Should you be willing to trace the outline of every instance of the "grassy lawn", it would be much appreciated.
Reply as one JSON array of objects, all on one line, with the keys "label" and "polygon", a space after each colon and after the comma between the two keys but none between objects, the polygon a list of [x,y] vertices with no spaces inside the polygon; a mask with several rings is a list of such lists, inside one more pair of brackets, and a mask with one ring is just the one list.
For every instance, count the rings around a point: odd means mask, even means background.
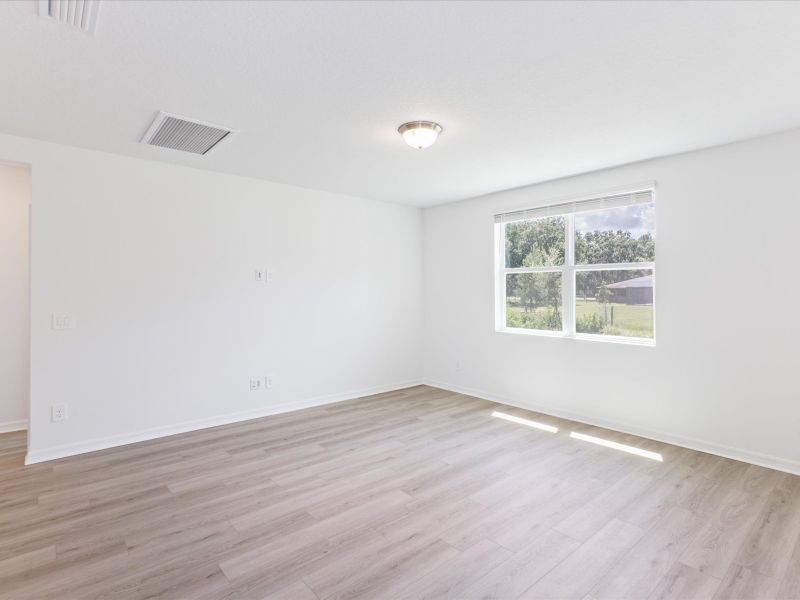
[{"label": "grassy lawn", "polygon": [[[600,333],[608,335],[649,338],[653,338],[653,305],[634,305],[614,303],[609,303],[605,311],[603,305],[593,300],[585,300],[578,299],[576,306],[576,315],[577,329],[579,333]],[[561,324],[552,318],[552,309],[548,307],[541,307],[529,312],[525,312],[524,308],[516,305],[508,305],[507,310],[507,326],[512,327],[539,329],[561,330]],[[597,315],[595,323],[600,325],[599,330],[588,330],[584,324],[588,323],[587,319],[592,319],[592,315]],[[612,306],[614,310],[614,323],[610,323]]]},{"label": "grassy lawn", "polygon": [[523,307],[513,304],[507,305],[506,322],[508,327],[531,329],[561,331],[562,327],[560,315],[554,315],[554,310],[550,307],[539,307],[530,311],[526,311]]},{"label": "grassy lawn", "polygon": [[[576,304],[576,320],[580,325],[581,317],[588,317],[595,313],[601,317],[608,317],[607,321],[611,321],[611,308],[615,309],[613,324],[607,322],[602,333],[623,336],[653,338],[653,305],[638,305],[611,303],[607,304],[608,310],[604,310],[603,305],[593,300],[584,301],[579,298]],[[579,327],[577,332],[581,332]]]}]

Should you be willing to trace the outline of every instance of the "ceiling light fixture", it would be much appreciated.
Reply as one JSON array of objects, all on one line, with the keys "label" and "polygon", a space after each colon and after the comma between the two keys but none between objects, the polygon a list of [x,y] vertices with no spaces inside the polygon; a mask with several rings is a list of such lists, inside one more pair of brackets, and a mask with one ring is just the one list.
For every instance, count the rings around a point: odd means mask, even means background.
[{"label": "ceiling light fixture", "polygon": [[405,142],[410,146],[417,149],[422,149],[427,148],[434,144],[443,128],[437,123],[429,121],[413,121],[402,124],[397,130],[402,136]]}]

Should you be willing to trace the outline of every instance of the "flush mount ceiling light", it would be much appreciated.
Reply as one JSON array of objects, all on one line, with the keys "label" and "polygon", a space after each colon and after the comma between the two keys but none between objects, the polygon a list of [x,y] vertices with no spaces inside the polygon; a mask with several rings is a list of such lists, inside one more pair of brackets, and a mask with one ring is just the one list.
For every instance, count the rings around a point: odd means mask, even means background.
[{"label": "flush mount ceiling light", "polygon": [[434,144],[443,128],[437,123],[429,121],[412,121],[401,125],[398,129],[404,140],[408,145],[414,148],[421,149],[427,148]]}]

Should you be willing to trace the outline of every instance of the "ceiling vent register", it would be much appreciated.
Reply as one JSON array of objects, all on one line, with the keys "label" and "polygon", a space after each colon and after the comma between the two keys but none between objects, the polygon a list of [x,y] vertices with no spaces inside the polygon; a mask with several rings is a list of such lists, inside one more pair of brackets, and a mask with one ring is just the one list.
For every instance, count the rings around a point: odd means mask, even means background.
[{"label": "ceiling vent register", "polygon": [[163,112],[159,112],[152,124],[143,138],[142,143],[201,155],[205,155],[231,134],[234,130],[227,128],[184,118],[176,115]]},{"label": "ceiling vent register", "polygon": [[98,17],[101,4],[100,0],[39,0],[39,13],[41,17],[51,18],[64,24],[78,28],[91,34],[96,33]]}]

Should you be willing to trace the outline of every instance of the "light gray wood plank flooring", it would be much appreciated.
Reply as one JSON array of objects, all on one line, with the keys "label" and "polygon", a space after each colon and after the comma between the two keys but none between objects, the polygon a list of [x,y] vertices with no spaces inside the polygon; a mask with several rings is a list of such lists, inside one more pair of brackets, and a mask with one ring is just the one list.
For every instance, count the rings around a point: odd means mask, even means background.
[{"label": "light gray wood plank flooring", "polygon": [[[0,434],[0,599],[286,599],[569,598],[580,599],[800,598],[800,477],[420,385],[396,392],[184,434],[24,468],[25,433]],[[662,454],[662,463],[569,437],[572,430]],[[555,434],[491,416],[495,410],[560,428]]]}]

